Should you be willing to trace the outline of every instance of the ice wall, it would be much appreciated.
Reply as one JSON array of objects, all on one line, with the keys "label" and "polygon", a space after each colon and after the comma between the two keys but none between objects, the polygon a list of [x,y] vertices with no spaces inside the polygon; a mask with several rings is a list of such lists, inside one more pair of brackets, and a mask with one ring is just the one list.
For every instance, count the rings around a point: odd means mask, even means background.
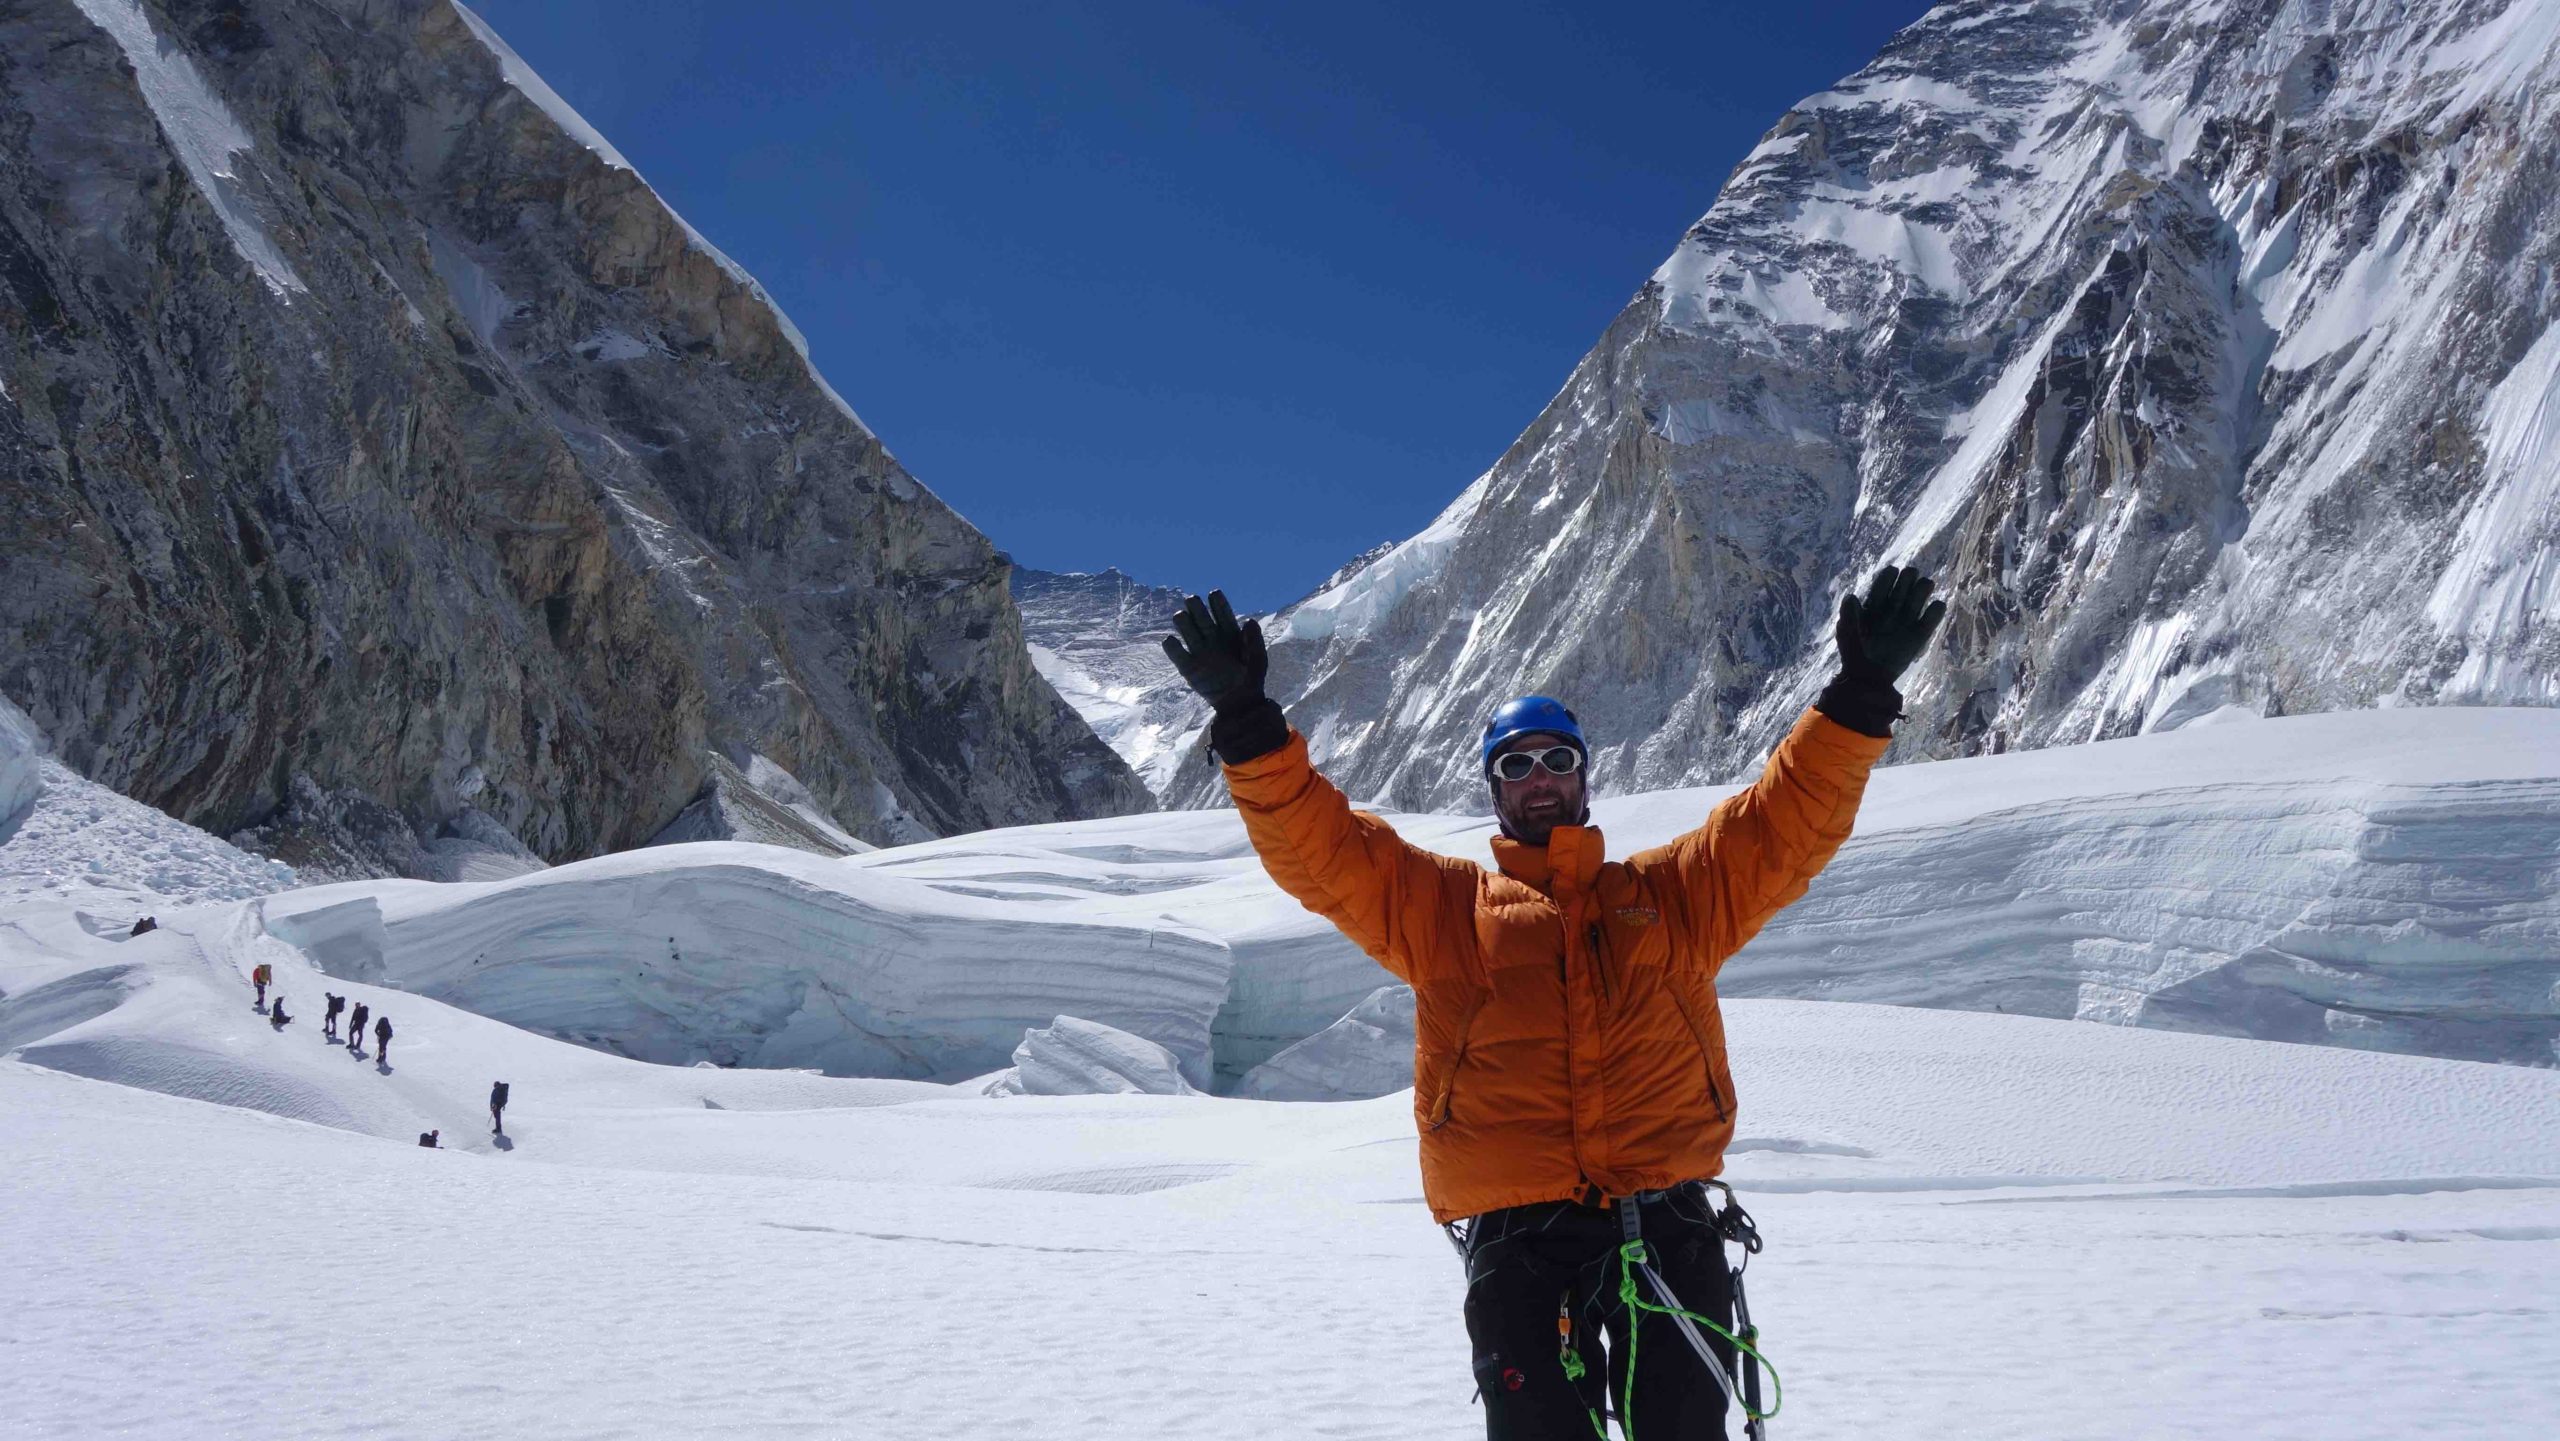
[{"label": "ice wall", "polygon": [[[1726,993],[1970,1009],[2526,1064],[2552,1064],[2560,1034],[2560,713],[2436,708],[2227,723],[2075,748],[1890,768],[1874,776],[1855,835],[1809,892],[1727,965]],[[823,1068],[831,1073],[953,1079],[1004,1069],[1027,1031],[1077,1016],[1167,1048],[1192,1086],[1261,1095],[1375,1095],[1406,1085],[1410,1046],[1379,994],[1394,978],[1268,881],[1231,812],[1187,812],[987,832],[837,860],[742,844],[673,846],[603,858],[491,886],[374,882],[301,891],[269,902],[269,926],[331,970],[419,991],[535,1029],[651,1059]],[[1663,842],[1699,823],[1731,786],[1601,799],[1595,812],[1616,855]],[[1471,817],[1395,816],[1409,840],[1454,855],[1485,858],[1486,822]]]},{"label": "ice wall", "polygon": [[647,848],[492,885],[372,882],[304,890],[268,906],[269,931],[318,959],[332,974],[410,990],[546,1033],[649,1061],[818,1068],[830,1074],[952,1080],[1007,1066],[1027,1029],[1077,1015],[1165,1046],[1194,1085],[1209,1082],[1210,1023],[1224,996],[1228,957],[1216,939],[1180,924],[1093,920],[966,897],[779,847],[710,843]]}]

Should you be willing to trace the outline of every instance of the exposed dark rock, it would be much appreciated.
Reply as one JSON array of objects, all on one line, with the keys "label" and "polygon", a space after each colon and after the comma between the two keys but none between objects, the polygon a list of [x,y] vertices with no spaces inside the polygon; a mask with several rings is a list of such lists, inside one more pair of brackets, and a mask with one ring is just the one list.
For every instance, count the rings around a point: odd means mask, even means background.
[{"label": "exposed dark rock", "polygon": [[657,834],[704,791],[713,755],[795,775],[844,829],[873,841],[1146,808],[1145,788],[1034,672],[994,548],[913,479],[817,376],[764,292],[682,223],[620,159],[510,81],[509,64],[447,0],[37,0],[0,9],[0,688],[24,707],[77,770],[193,823],[291,850],[298,821],[379,811],[381,846],[346,851],[334,822],[310,843],[345,864],[407,867],[406,851],[475,813],[554,862],[630,846]]}]

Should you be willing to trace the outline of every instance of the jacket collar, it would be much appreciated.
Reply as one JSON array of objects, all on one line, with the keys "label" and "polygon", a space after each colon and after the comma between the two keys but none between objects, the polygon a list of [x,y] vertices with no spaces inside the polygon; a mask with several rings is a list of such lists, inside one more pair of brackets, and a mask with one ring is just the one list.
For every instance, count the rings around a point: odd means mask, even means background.
[{"label": "jacket collar", "polygon": [[1603,832],[1591,826],[1557,826],[1545,846],[1531,846],[1504,836],[1493,837],[1491,844],[1502,874],[1545,893],[1558,889],[1587,890],[1596,879],[1606,854]]}]

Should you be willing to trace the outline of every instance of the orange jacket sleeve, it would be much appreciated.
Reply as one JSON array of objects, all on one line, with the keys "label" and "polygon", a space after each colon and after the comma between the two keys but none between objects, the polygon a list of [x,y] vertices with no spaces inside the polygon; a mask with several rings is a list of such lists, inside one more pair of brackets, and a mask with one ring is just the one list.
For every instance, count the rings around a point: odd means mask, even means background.
[{"label": "orange jacket sleeve", "polygon": [[1667,845],[1631,858],[1630,866],[1638,870],[1671,869],[1671,890],[1686,901],[1702,959],[1711,971],[1751,939],[1775,913],[1800,897],[1850,834],[1871,768],[1890,746],[1889,739],[1864,736],[1809,709],[1774,751],[1757,782],[1716,806],[1702,826]]},{"label": "orange jacket sleeve", "polygon": [[1304,736],[1294,731],[1281,749],[1223,770],[1250,840],[1275,884],[1335,926],[1407,984],[1450,963],[1447,920],[1452,905],[1471,905],[1475,866],[1410,845],[1379,817],[1353,811],[1343,793],[1313,768]]}]

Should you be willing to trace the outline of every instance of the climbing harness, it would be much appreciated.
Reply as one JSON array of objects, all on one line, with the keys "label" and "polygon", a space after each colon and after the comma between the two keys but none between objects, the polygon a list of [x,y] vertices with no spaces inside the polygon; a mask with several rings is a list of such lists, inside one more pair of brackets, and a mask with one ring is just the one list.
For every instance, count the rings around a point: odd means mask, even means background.
[{"label": "climbing harness", "polygon": [[[1757,1348],[1758,1330],[1750,1321],[1742,1278],[1749,1259],[1763,1244],[1753,1222],[1724,1182],[1710,1180],[1696,1183],[1703,1191],[1710,1188],[1722,1192],[1723,1208],[1712,1213],[1711,1222],[1720,1237],[1742,1246],[1745,1262],[1731,1269],[1735,1326],[1731,1331],[1709,1317],[1687,1310],[1656,1269],[1641,1234],[1642,1197],[1631,1196],[1618,1199],[1622,1230],[1618,1300],[1629,1309],[1621,1433],[1630,1441],[1635,1437],[1635,1369],[1642,1314],[1651,1313],[1670,1317],[1731,1404],[1739,1402],[1746,1417],[1746,1435],[1753,1441],[1767,1441],[1769,1422],[1782,1406],[1782,1389],[1776,1369]],[[1742,1376],[1740,1391],[1700,1331],[1701,1325],[1734,1346]],[[1772,1402],[1765,1413],[1759,1406],[1759,1372],[1767,1368]],[[1640,1275],[1660,1301],[1645,1301],[1637,1284]]]},{"label": "climbing harness", "polygon": [[[1768,1441],[1769,1425],[1783,1403],[1777,1368],[1758,1350],[1759,1330],[1750,1318],[1743,1277],[1750,1260],[1764,1245],[1755,1223],[1725,1181],[1704,1180],[1668,1190],[1648,1192],[1615,1200],[1621,1223],[1621,1245],[1596,1265],[1615,1259],[1619,1274],[1614,1298],[1628,1313],[1621,1415],[1604,1405],[1586,1408],[1597,1439],[1607,1441],[1607,1423],[1615,1415],[1625,1441],[1634,1441],[1635,1368],[1640,1319],[1645,1312],[1670,1317],[1732,1406],[1738,1402],[1746,1418],[1745,1432],[1751,1441]],[[1667,1205],[1686,1190],[1707,1213],[1704,1219],[1720,1238],[1741,1248],[1741,1262],[1730,1269],[1734,1326],[1729,1329],[1707,1316],[1686,1309],[1661,1275],[1642,1236],[1642,1209],[1646,1204]],[[1579,1387],[1591,1370],[1575,1345],[1574,1287],[1560,1292],[1557,1319],[1559,1364],[1567,1380]],[[1479,1243],[1503,1238],[1482,1235],[1487,1216],[1443,1224],[1444,1233],[1469,1272]],[[1718,1360],[1700,1327],[1733,1344],[1739,1378]],[[1762,1411],[1761,1372],[1768,1375],[1770,1405]],[[1650,1286],[1657,1300],[1646,1301],[1639,1281]],[[1709,1191],[1721,1194],[1721,1205],[1709,1197]]]}]

